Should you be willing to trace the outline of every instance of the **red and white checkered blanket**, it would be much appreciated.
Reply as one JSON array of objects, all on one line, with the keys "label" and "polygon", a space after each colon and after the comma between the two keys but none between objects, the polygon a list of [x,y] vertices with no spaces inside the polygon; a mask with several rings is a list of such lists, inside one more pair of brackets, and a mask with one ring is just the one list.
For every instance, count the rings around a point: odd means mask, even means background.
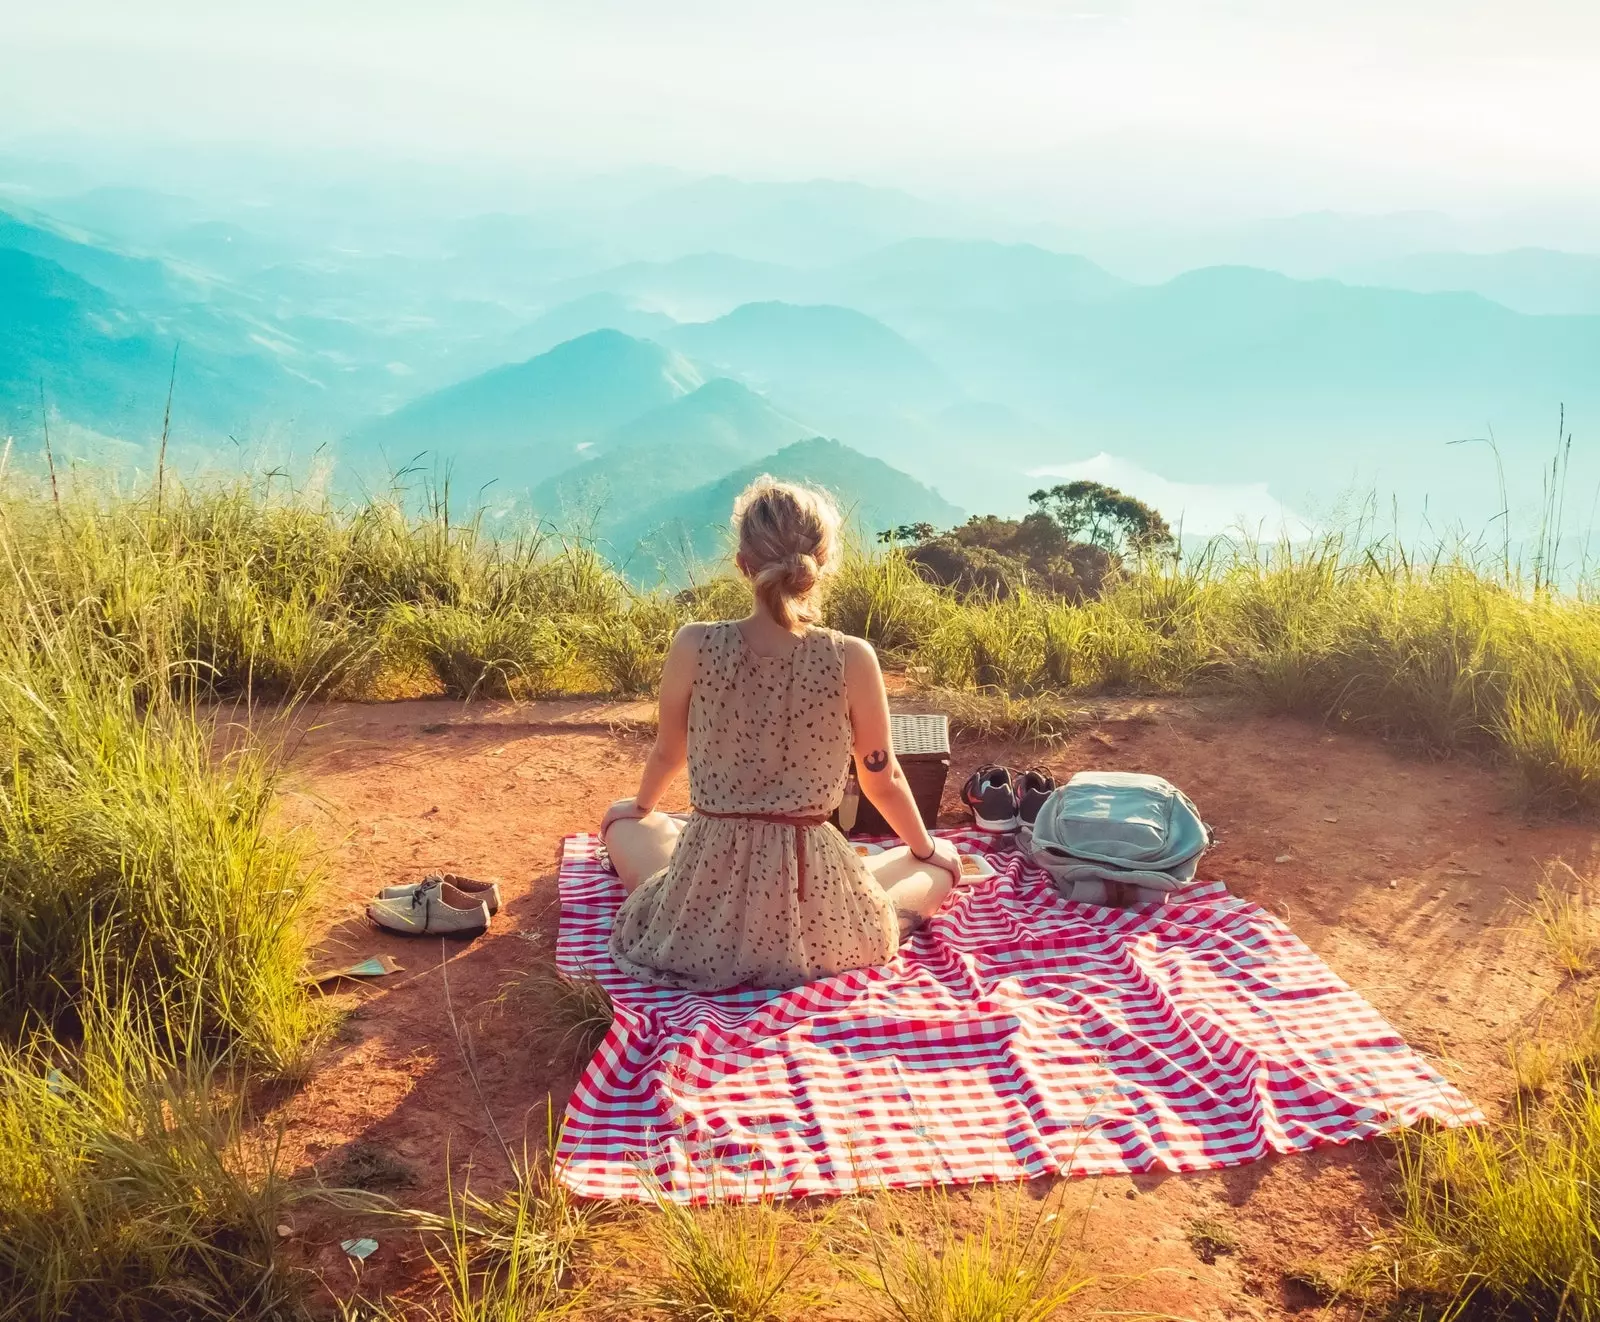
[{"label": "red and white checkered blanket", "polygon": [[[615,970],[606,943],[623,891],[589,835],[567,839],[561,867],[560,967],[598,976],[615,1002],[615,1023],[570,1098],[559,1157],[564,1182],[584,1196],[692,1201],[817,1194],[1070,1174],[1214,1169],[1369,1136],[1426,1119],[1449,1125],[1481,1122],[1480,1113],[1408,1046],[1388,1023],[1273,916],[1213,883],[1194,886],[1164,906],[1122,911],[1062,901],[1045,876],[1013,854],[990,855],[1000,875],[960,890],[890,963],[783,992],[748,990],[698,994],[645,986]],[[986,836],[950,833],[969,853],[991,844]]]}]

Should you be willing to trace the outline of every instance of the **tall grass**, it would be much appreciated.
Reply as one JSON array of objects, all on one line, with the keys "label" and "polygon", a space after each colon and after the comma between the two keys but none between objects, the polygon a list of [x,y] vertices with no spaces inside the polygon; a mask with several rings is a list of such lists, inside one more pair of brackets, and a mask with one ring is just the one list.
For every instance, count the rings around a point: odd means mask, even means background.
[{"label": "tall grass", "polygon": [[311,1011],[300,981],[303,954],[294,928],[305,890],[300,856],[265,825],[275,782],[269,762],[246,738],[219,762],[213,751],[213,730],[144,663],[92,634],[77,617],[49,617],[23,596],[0,616],[0,1001],[13,1038],[36,1025],[71,1033],[78,1003],[91,985],[115,1002],[124,994],[151,1011],[153,1024],[195,1025],[206,1040],[276,1072],[291,1069],[311,1031]]},{"label": "tall grass", "polygon": [[[0,508],[0,1283],[0,1320],[98,1316],[122,1322],[287,1316],[298,1288],[278,1259],[277,1214],[286,1195],[270,1141],[252,1140],[251,1081],[302,1069],[320,1020],[302,982],[304,954],[296,927],[307,880],[298,850],[266,824],[275,778],[268,754],[243,731],[226,732],[192,703],[216,675],[195,644],[196,598],[173,594],[183,578],[163,556],[136,549],[130,537],[13,499]],[[255,636],[277,658],[301,644],[282,631]]]},{"label": "tall grass", "polygon": [[[1563,811],[1600,805],[1600,612],[1583,597],[1554,592],[1544,572],[1524,585],[1507,564],[1481,571],[1461,553],[1420,559],[1389,543],[1329,537],[1309,546],[1218,545],[1188,560],[1165,558],[1126,567],[1098,599],[1076,604],[1020,591],[1004,601],[963,601],[921,580],[902,553],[851,549],[830,588],[825,622],[868,639],[915,681],[1024,699],[1046,694],[1232,692],[1263,709],[1347,723],[1442,752],[1466,752],[1504,759],[1530,803]],[[419,673],[453,697],[521,697],[553,692],[645,694],[653,690],[675,629],[688,619],[738,614],[750,599],[736,579],[712,577],[675,596],[629,587],[588,547],[531,527],[492,533],[481,516],[455,521],[441,505],[419,513],[390,498],[347,506],[278,486],[244,483],[190,492],[169,483],[159,506],[150,493],[69,492],[57,503],[44,491],[13,490],[3,505],[10,543],[40,611],[82,619],[128,658],[127,673],[162,674],[201,693],[390,696]]]}]

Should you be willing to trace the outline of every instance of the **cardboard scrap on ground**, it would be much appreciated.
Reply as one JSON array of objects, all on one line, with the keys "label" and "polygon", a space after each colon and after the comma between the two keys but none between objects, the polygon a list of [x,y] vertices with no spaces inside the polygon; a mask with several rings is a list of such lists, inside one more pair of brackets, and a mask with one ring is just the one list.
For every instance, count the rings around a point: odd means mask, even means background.
[{"label": "cardboard scrap on ground", "polygon": [[378,954],[347,966],[312,973],[306,980],[314,986],[340,978],[361,978],[385,976],[401,970],[402,966],[392,957],[386,954]]}]

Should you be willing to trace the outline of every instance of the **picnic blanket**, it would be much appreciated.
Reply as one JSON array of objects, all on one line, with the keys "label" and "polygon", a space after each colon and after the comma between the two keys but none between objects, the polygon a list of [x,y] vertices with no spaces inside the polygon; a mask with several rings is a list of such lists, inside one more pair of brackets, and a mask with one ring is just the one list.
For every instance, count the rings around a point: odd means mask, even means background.
[{"label": "picnic blanket", "polygon": [[[595,975],[614,1000],[615,1022],[570,1097],[558,1158],[562,1180],[578,1194],[622,1199],[735,1200],[1046,1176],[1214,1169],[1369,1136],[1427,1119],[1447,1126],[1480,1122],[1483,1117],[1368,1004],[1271,914],[1212,883],[1188,887],[1161,905],[1124,911],[1062,900],[1045,874],[1011,853],[987,854],[999,874],[958,892],[888,965],[848,973],[785,992],[742,989],[707,995],[646,986],[621,974],[607,956],[607,937],[624,892],[589,835],[566,840],[559,879],[562,914],[557,960],[564,971]],[[970,832],[944,832],[968,853],[992,848],[992,839]]]}]

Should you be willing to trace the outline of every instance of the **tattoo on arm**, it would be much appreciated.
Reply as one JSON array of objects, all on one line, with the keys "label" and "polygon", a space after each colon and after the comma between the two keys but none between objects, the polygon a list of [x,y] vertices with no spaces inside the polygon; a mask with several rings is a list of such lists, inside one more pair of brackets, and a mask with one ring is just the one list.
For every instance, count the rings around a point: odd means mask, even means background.
[{"label": "tattoo on arm", "polygon": [[869,751],[862,759],[863,765],[867,770],[875,773],[883,771],[888,766],[889,756],[887,751],[880,749]]}]

